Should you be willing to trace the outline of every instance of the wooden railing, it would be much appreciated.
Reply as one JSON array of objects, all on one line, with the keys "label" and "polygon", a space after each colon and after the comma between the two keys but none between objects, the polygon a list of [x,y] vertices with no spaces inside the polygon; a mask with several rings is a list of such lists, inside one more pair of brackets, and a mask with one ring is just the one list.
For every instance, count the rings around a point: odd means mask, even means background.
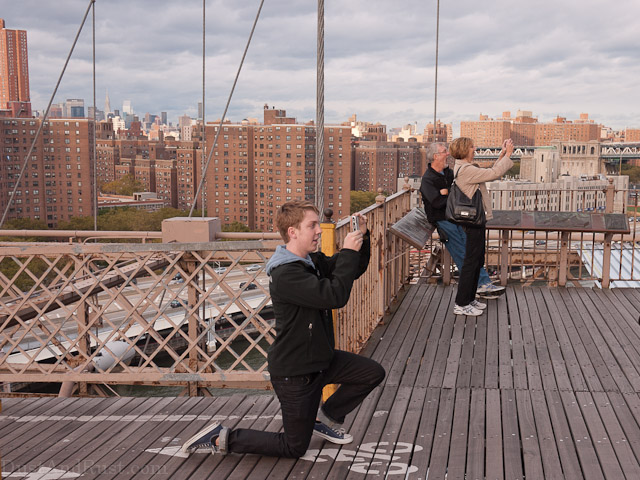
[{"label": "wooden railing", "polygon": [[[274,338],[273,317],[265,265],[278,243],[274,234],[246,234],[259,240],[238,240],[197,243],[76,243],[67,231],[63,236],[68,243],[3,243],[0,252],[0,380],[7,385],[63,382],[70,394],[70,385],[77,384],[81,395],[108,395],[113,385],[180,386],[184,395],[207,394],[207,387],[268,387],[267,351]],[[372,240],[372,254],[369,269],[354,285],[350,302],[336,314],[337,346],[357,353],[408,280],[409,248],[387,233],[387,225],[403,216],[409,210],[409,196],[401,192],[365,209]],[[335,247],[340,246],[348,230],[348,221],[335,225]]]}]

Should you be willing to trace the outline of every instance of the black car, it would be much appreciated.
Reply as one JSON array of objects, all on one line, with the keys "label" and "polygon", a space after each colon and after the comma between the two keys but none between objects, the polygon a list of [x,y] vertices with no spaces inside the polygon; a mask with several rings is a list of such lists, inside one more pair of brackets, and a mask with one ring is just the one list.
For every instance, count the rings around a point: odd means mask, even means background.
[{"label": "black car", "polygon": [[180,301],[173,299],[170,303],[170,307],[173,308],[177,308],[181,306],[181,305]]},{"label": "black car", "polygon": [[239,288],[241,289],[246,285],[247,285],[245,289],[246,290],[252,290],[257,289],[257,285],[254,283],[249,283],[248,286],[246,282],[242,282],[241,284],[240,282]]}]

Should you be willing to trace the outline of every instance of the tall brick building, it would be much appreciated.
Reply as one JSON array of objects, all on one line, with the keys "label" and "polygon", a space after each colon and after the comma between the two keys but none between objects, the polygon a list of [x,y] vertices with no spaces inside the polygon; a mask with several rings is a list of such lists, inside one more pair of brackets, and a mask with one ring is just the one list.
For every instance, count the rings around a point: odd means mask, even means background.
[{"label": "tall brick building", "polygon": [[[207,152],[213,151],[207,175],[207,187],[206,206],[209,215],[220,217],[223,223],[238,221],[256,230],[274,230],[273,219],[279,206],[292,199],[307,199],[315,201],[316,157],[315,153],[316,127],[312,124],[299,124],[294,117],[286,117],[286,111],[264,107],[264,124],[251,123],[246,120],[240,123],[223,123],[217,144],[213,145],[218,126],[213,124],[207,125]],[[334,220],[349,215],[350,201],[350,151],[351,129],[347,125],[325,126],[324,185],[324,206],[334,211]],[[200,173],[200,165],[195,169]]]},{"label": "tall brick building", "polygon": [[27,35],[26,30],[14,30],[6,29],[4,19],[0,18],[0,110],[6,110],[2,116],[11,117],[31,117],[31,112],[28,62]]},{"label": "tall brick building", "polygon": [[[44,123],[41,136],[37,140],[8,214],[7,219],[20,218],[29,218],[45,221],[49,227],[54,227],[62,220],[68,220],[74,216],[91,216],[94,210],[93,179],[93,167],[91,161],[93,154],[93,133],[90,120],[84,119],[51,119]],[[0,163],[0,207],[4,211],[17,181],[26,155],[32,143],[41,121],[37,119],[13,118],[2,118],[0,122],[0,143],[2,150],[2,159]]]}]

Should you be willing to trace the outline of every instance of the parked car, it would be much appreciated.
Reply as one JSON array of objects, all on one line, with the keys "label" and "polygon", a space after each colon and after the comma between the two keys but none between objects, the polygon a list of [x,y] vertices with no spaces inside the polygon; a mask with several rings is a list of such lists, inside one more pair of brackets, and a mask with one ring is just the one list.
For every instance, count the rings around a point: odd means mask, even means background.
[{"label": "parked car", "polygon": [[241,289],[246,285],[245,291],[246,290],[252,290],[257,289],[257,285],[254,283],[249,283],[247,286],[247,282],[241,282],[239,286],[240,290]]},{"label": "parked car", "polygon": [[170,302],[170,307],[173,308],[177,308],[181,307],[181,304],[179,300],[175,299]]}]

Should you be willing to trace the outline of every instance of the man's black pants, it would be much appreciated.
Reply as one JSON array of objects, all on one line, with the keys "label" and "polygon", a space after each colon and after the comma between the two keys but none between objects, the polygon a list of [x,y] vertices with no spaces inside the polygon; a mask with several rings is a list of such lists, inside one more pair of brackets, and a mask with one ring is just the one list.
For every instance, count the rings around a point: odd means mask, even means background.
[{"label": "man's black pants", "polygon": [[326,384],[340,384],[339,388],[325,403],[322,408],[325,415],[339,423],[344,422],[345,416],[359,405],[364,399],[384,378],[385,372],[381,365],[371,359],[347,352],[336,350],[332,362],[326,371],[303,375],[288,377],[272,376],[271,381],[281,405],[284,433],[276,433],[245,429],[230,430],[228,439],[228,451],[238,453],[251,453],[281,457],[299,458],[305,454],[311,439],[323,388]]}]

